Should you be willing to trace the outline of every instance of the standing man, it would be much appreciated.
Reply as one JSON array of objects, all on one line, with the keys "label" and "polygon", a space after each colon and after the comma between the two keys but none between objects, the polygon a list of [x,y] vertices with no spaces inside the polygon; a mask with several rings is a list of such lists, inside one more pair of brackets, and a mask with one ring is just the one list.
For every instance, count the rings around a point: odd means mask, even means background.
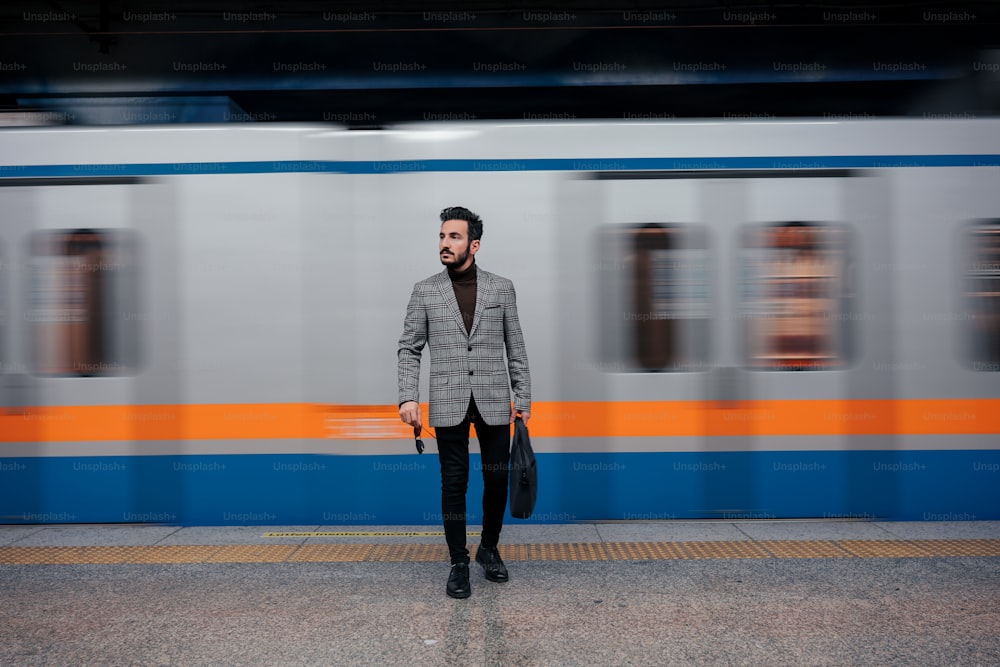
[{"label": "standing man", "polygon": [[442,480],[442,510],[444,529],[452,566],[445,591],[453,598],[467,598],[471,593],[469,578],[469,554],[466,543],[466,495],[468,486],[470,424],[474,424],[481,453],[484,484],[483,505],[483,529],[476,557],[489,581],[506,582],[509,575],[497,548],[507,503],[511,426],[518,415],[528,422],[531,404],[528,360],[517,314],[515,288],[510,280],[478,268],[474,260],[481,243],[483,223],[478,215],[462,207],[449,207],[440,213],[439,257],[446,270],[415,284],[408,306],[398,350],[399,413],[403,422],[412,426],[418,437],[422,426],[418,388],[422,348],[428,344],[431,358],[430,373],[429,423],[436,429]]}]

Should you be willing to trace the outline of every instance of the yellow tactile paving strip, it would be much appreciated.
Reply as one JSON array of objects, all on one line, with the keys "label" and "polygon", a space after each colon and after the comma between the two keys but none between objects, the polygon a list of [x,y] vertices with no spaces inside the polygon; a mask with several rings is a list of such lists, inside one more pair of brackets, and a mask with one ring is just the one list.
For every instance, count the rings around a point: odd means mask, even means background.
[{"label": "yellow tactile paving strip", "polygon": [[843,546],[844,542],[826,541],[762,541],[757,543],[775,558],[789,559],[802,558],[843,558],[858,557],[858,555],[849,551]]},{"label": "yellow tactile paving strip", "polygon": [[[1000,557],[1000,539],[954,539],[948,540],[732,541],[700,542],[626,542],[531,544],[505,544],[500,546],[502,557],[509,561],[631,561],[654,560],[768,559],[960,557],[972,556]],[[245,544],[241,545],[37,547],[0,546],[0,565],[85,564],[261,563],[308,562],[396,562],[447,561],[448,553],[445,544]]]}]

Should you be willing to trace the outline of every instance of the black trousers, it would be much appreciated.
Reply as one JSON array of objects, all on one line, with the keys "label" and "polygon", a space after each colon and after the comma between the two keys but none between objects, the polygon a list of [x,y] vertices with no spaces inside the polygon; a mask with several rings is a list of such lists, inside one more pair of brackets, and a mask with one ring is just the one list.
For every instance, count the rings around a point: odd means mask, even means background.
[{"label": "black trousers", "polygon": [[458,426],[437,428],[436,432],[442,480],[442,510],[444,529],[452,564],[469,562],[466,529],[466,499],[469,475],[469,442],[470,424],[474,423],[480,446],[484,484],[482,546],[492,547],[498,544],[507,502],[511,432],[510,425],[490,426],[481,418],[473,397],[465,419]]}]

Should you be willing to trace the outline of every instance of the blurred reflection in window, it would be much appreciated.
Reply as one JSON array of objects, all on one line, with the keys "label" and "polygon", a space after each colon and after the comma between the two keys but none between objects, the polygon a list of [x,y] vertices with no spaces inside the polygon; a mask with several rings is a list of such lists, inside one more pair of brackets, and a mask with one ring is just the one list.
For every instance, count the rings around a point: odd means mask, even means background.
[{"label": "blurred reflection in window", "polygon": [[963,285],[969,337],[971,368],[976,371],[1000,371],[1000,219],[975,224],[967,228]]},{"label": "blurred reflection in window", "polygon": [[41,232],[33,235],[30,297],[34,368],[37,374],[61,376],[113,376],[129,374],[137,369],[138,322],[148,318],[137,312],[136,248],[133,234],[127,231],[78,229]]},{"label": "blurred reflection in window", "polygon": [[708,329],[710,317],[707,236],[705,229],[689,226],[650,225],[608,228],[602,235],[601,265],[620,268],[618,286],[605,300],[604,314],[610,312],[616,325],[610,335],[612,346],[604,345],[605,368],[629,371],[704,371],[708,360]]},{"label": "blurred reflection in window", "polygon": [[754,226],[744,232],[740,319],[743,323],[747,366],[751,368],[778,370],[800,370],[842,368],[850,361],[853,325],[862,315],[853,312],[854,296],[853,271],[849,231],[843,226],[817,223],[789,222]]}]

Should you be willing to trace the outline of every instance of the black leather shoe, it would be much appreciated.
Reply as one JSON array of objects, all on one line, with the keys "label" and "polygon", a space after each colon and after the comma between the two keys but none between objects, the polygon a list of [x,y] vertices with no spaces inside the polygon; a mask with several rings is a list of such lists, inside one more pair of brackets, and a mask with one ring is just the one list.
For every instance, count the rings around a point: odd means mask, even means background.
[{"label": "black leather shoe", "polygon": [[461,599],[468,598],[471,594],[471,589],[469,577],[469,566],[465,563],[452,564],[447,584],[447,593],[450,597]]},{"label": "black leather shoe", "polygon": [[475,561],[482,565],[486,579],[495,582],[504,582],[508,581],[508,572],[501,558],[497,547],[484,547],[480,546],[477,550]]}]

